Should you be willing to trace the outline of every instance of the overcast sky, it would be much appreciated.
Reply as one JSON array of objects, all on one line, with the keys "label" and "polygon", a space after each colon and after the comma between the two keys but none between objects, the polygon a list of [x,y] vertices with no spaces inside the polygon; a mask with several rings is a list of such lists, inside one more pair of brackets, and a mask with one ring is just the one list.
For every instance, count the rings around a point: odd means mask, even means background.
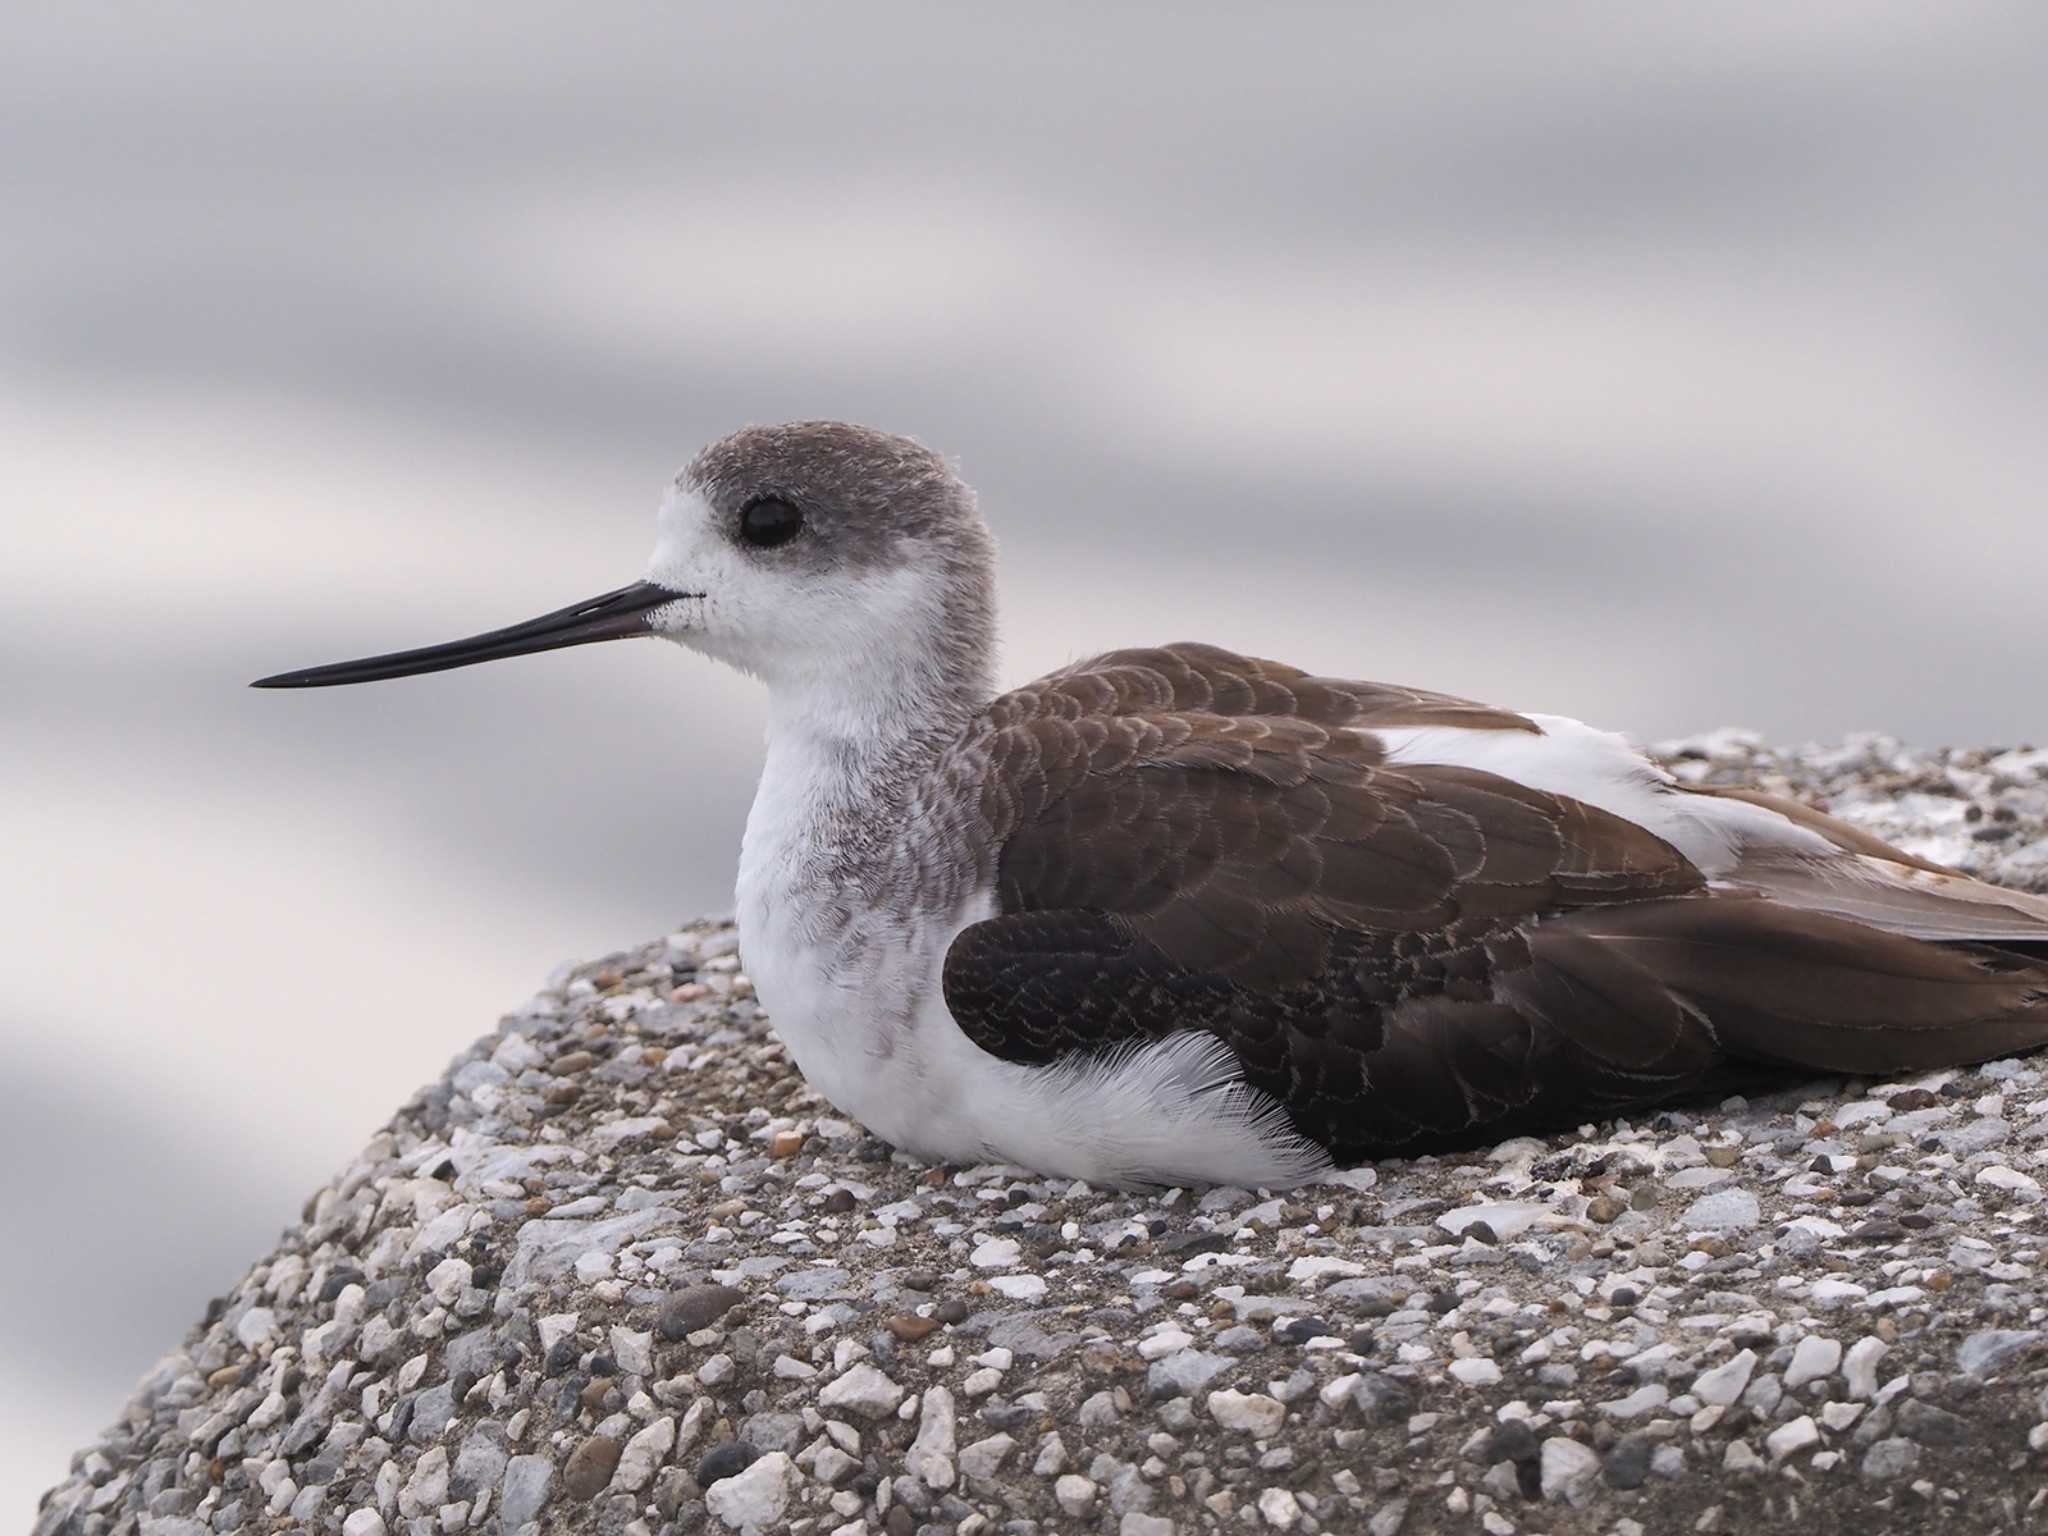
[{"label": "overcast sky", "polygon": [[661,646],[604,647],[355,691],[252,695],[253,675],[489,628],[636,578],[664,479],[703,441],[745,421],[836,415],[915,434],[959,460],[1004,543],[1009,677],[1114,644],[1202,637],[1310,665],[1578,715],[1654,737],[1736,722],[1798,740],[1876,728],[1923,741],[2046,741],[2048,285],[2039,147],[2048,141],[2048,10],[1806,1],[1800,5],[744,7],[469,5],[10,7],[0,19],[0,595],[0,1070],[11,1232],[0,1274],[0,1392],[17,1411],[0,1453],[0,1505],[23,1513],[151,1363],[399,1101],[566,958],[596,955],[726,904],[763,711],[745,683]]}]

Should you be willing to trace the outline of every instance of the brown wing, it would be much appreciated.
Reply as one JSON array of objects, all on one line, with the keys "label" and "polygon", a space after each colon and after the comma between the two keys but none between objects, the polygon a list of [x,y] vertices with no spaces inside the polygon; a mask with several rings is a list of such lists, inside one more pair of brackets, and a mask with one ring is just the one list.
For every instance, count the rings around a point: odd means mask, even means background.
[{"label": "brown wing", "polygon": [[1712,1083],[1736,1059],[1863,1072],[1992,1054],[2048,1035],[2043,973],[1743,897],[1710,896],[1698,871],[1662,839],[1598,809],[1467,768],[1390,765],[1366,723],[1491,719],[1491,730],[1534,727],[1461,701],[1316,678],[1203,646],[1103,657],[997,701],[979,738],[1000,914],[961,933],[946,959],[945,997],[960,1027],[987,1051],[1034,1063],[1199,1028],[1222,1038],[1304,1133],[1344,1158],[1413,1149],[1605,1115]]}]

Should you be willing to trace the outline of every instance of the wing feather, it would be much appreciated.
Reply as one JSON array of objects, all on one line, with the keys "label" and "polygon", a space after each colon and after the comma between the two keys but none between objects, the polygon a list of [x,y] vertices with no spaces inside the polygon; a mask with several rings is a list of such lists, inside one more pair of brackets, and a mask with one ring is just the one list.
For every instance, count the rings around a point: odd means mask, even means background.
[{"label": "wing feather", "polygon": [[[1719,890],[1672,844],[1623,816],[1471,766],[1391,761],[1371,725],[1452,725],[1465,730],[1536,731],[1527,719],[1433,694],[1325,679],[1208,647],[1179,646],[1100,657],[997,700],[976,736],[999,914],[960,933],[945,961],[945,1001],[971,1040],[1007,1060],[1045,1063],[1198,1030],[1219,1038],[1304,1134],[1343,1158],[1417,1149],[1599,1116],[1714,1084],[1752,1064],[1880,1073],[1978,1059],[2048,1039],[2048,971],[2010,953],[1920,942],[1912,926],[2048,936],[2028,902],[1950,891],[1951,876],[1902,857],[1873,879],[1781,866],[1759,851]],[[1843,860],[1885,861],[1858,843]]]}]

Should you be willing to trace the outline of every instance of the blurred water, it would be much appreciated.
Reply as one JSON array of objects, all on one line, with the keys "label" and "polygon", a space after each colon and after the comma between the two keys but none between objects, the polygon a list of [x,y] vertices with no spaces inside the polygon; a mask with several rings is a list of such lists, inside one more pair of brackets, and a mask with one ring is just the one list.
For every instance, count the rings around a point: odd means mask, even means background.
[{"label": "blurred water", "polygon": [[12,8],[0,21],[0,519],[0,836],[13,876],[0,890],[0,1157],[18,1171],[0,1280],[0,1388],[18,1413],[0,1452],[0,1499],[23,1511],[144,1369],[398,1101],[565,957],[598,953],[725,902],[762,716],[745,684],[657,646],[608,647],[366,690],[277,697],[241,688],[260,672],[472,632],[636,576],[663,478],[700,442],[743,421],[832,414],[912,432],[959,458],[1004,541],[1011,677],[1108,645],[1187,636],[1662,734],[1739,720],[1791,739],[1875,726],[1924,740],[2048,740],[2041,595],[2048,293],[2036,146],[2048,139],[2048,16],[1909,4],[1491,8],[1072,8],[611,8],[597,27],[550,6],[409,7]]}]

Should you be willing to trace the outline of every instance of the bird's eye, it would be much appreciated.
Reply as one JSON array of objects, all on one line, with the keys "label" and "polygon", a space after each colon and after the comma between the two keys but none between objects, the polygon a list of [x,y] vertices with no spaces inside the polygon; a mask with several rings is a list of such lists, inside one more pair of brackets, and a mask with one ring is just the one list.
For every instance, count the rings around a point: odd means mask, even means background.
[{"label": "bird's eye", "polygon": [[777,497],[763,497],[748,503],[741,512],[740,533],[747,543],[758,548],[771,548],[787,543],[803,529],[804,516],[801,510],[790,501]]}]

